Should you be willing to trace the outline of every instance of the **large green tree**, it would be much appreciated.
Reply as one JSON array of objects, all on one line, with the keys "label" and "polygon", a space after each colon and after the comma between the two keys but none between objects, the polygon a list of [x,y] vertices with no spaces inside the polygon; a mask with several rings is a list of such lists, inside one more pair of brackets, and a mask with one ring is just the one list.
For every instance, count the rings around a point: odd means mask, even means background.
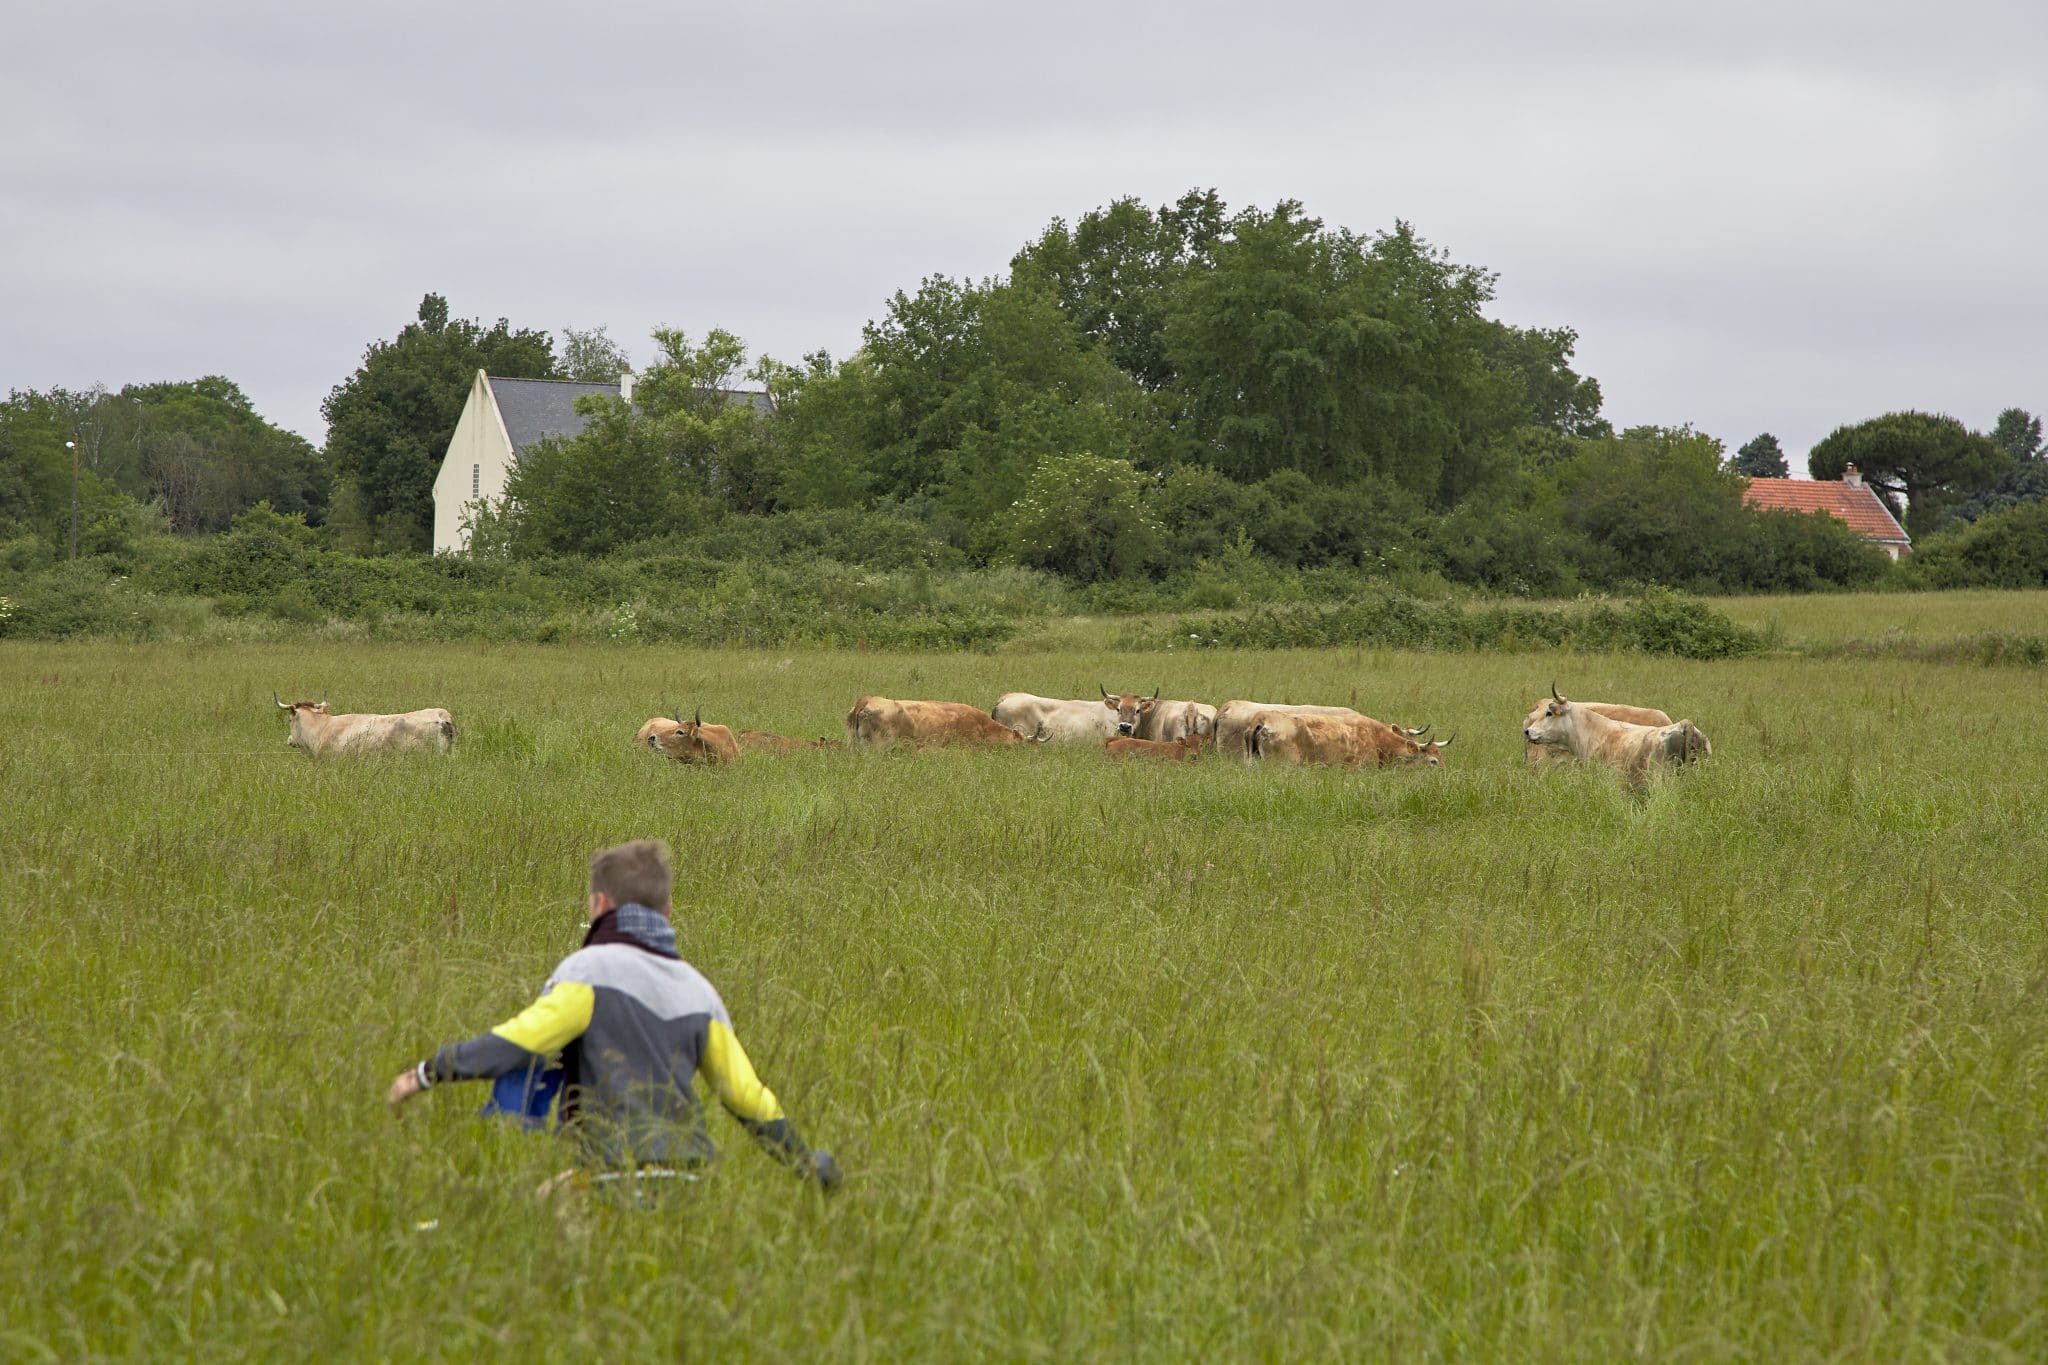
[{"label": "large green tree", "polygon": [[1124,372],[1149,389],[1171,386],[1176,375],[1163,336],[1176,289],[1190,268],[1206,262],[1211,248],[1224,233],[1227,210],[1214,190],[1187,192],[1173,205],[1154,210],[1129,197],[1083,215],[1071,228],[1058,219],[1012,259],[1012,279],[1048,289],[1074,324]]},{"label": "large green tree", "polygon": [[1002,547],[994,522],[1020,495],[1040,458],[1085,450],[1112,461],[1143,457],[1151,399],[1098,348],[1089,345],[1043,284],[963,281],[934,276],[913,295],[898,292],[881,318],[867,325],[859,354],[834,369],[819,359],[791,399],[781,450],[790,467],[785,486],[840,497],[858,492],[925,508],[960,541],[988,553]]},{"label": "large green tree", "polygon": [[1721,442],[1688,428],[1635,427],[1614,436],[1585,441],[1576,459],[1561,472],[1567,526],[1585,536],[1593,548],[1593,576],[1607,583],[1633,582],[1705,587],[1720,586],[1729,575],[1732,557],[1750,529],[1742,500],[1743,480],[1723,467]]},{"label": "large green tree", "polygon": [[1176,293],[1164,336],[1179,388],[1200,433],[1202,460],[1245,482],[1288,468],[1327,484],[1377,475],[1417,492],[1436,492],[1477,415],[1493,408],[1483,350],[1488,324],[1478,310],[1491,296],[1491,275],[1450,261],[1402,224],[1368,242],[1343,229],[1326,229],[1291,200],[1269,211],[1247,210],[1230,219],[1227,238],[1214,244],[1208,267],[1190,273]]},{"label": "large green tree", "polygon": [[1848,465],[1855,464],[1865,481],[1878,490],[1916,538],[1934,532],[1946,518],[1948,506],[1994,485],[2010,459],[1992,439],[1969,431],[1959,420],[1943,415],[1905,410],[1837,428],[1809,453],[1809,471],[1816,480],[1840,479]]},{"label": "large green tree", "polygon": [[321,408],[329,424],[326,454],[334,470],[354,483],[363,509],[387,547],[424,550],[430,547],[433,484],[477,370],[514,378],[547,378],[555,373],[553,342],[545,331],[513,328],[503,317],[488,328],[476,320],[450,319],[447,299],[432,293],[423,298],[417,317],[390,340],[371,343],[359,368],[331,392]]}]

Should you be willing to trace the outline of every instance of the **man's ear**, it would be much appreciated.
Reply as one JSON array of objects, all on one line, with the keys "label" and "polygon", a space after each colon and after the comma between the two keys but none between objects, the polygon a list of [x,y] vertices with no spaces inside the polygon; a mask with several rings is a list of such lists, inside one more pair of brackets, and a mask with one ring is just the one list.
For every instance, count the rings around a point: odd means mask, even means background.
[{"label": "man's ear", "polygon": [[592,922],[603,915],[619,907],[617,903],[609,894],[600,891],[592,890],[589,894],[588,902],[589,918]]}]

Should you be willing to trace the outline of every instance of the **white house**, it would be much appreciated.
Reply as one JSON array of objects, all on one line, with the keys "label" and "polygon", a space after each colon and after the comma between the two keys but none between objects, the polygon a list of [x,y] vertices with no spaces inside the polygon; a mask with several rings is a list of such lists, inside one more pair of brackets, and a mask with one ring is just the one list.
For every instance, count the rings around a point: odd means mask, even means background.
[{"label": "white house", "polygon": [[547,437],[573,437],[581,432],[589,419],[575,409],[575,401],[584,395],[616,394],[631,401],[634,375],[626,370],[618,384],[493,377],[479,369],[434,485],[434,552],[439,553],[466,550],[468,536],[461,523],[465,506],[486,499],[495,501],[503,497],[511,467],[523,451]]}]

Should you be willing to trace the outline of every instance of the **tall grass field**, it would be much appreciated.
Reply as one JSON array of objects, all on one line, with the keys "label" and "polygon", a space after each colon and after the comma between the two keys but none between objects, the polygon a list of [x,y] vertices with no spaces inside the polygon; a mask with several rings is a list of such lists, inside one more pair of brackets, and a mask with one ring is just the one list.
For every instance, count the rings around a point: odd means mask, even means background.
[{"label": "tall grass field", "polygon": [[[0,926],[8,946],[0,1006],[14,1063],[0,1118],[0,1359],[414,1359],[2007,1359],[2048,1359],[2048,731],[2041,669],[1775,655],[1707,663],[1613,654],[1036,650],[1012,654],[677,652],[627,646],[0,646]],[[440,1086],[394,1117],[382,1092],[402,1066],[516,1013],[580,936],[587,854],[643,834],[673,847],[681,951],[719,986],[761,1075],[848,1177],[830,1200],[788,1178],[714,1108],[720,1162],[655,1210],[532,1194],[572,1152],[478,1113],[485,1087]],[[750,755],[732,770],[680,768],[628,745],[640,721],[679,705],[734,725],[831,736],[862,693],[989,703],[1007,689],[1086,697],[1098,688],[1336,703],[1457,736],[1442,773],[1109,764],[1093,749]],[[1554,678],[1567,695],[1659,705],[1712,737],[1713,758],[1632,795],[1606,771],[1524,768],[1519,720]],[[460,728],[453,755],[313,761],[289,749],[272,690],[366,712],[446,705]]]}]

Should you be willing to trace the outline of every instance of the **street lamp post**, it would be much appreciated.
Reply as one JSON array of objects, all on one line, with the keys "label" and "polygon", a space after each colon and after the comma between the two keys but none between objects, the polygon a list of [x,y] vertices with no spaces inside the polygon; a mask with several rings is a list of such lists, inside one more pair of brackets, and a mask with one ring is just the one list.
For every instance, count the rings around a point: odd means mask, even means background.
[{"label": "street lamp post", "polygon": [[78,510],[79,456],[78,445],[75,439],[65,443],[72,455],[71,501],[69,545],[69,558],[74,561],[77,557],[78,539]]}]

